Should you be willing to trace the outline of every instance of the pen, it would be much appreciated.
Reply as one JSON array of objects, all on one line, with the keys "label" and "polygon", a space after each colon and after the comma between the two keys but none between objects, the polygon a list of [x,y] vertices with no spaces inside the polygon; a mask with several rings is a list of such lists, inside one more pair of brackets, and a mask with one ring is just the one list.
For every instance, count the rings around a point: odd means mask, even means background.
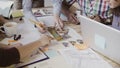
[{"label": "pen", "polygon": [[36,26],[41,28],[41,26],[44,30],[45,28],[43,25],[43,24],[37,22],[31,19],[29,19],[30,21],[31,22],[36,25]]}]

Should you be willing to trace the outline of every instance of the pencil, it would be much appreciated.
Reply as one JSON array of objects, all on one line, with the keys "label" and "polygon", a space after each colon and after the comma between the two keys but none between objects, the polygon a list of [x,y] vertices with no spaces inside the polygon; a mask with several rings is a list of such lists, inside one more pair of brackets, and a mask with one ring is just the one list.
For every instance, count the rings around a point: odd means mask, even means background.
[{"label": "pencil", "polygon": [[40,27],[45,28],[42,24],[35,21],[31,19],[29,19],[30,21],[31,22],[36,25],[36,26],[42,28]]}]

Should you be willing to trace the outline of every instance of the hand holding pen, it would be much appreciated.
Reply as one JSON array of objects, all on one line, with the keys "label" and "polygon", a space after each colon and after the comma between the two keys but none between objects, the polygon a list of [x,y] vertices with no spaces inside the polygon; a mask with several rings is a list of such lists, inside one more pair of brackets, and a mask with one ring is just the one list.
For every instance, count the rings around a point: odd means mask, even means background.
[{"label": "hand holding pen", "polygon": [[42,22],[37,22],[33,20],[29,19],[31,22],[32,23],[38,28],[41,33],[45,33],[46,31],[46,29],[45,24],[41,23]]}]

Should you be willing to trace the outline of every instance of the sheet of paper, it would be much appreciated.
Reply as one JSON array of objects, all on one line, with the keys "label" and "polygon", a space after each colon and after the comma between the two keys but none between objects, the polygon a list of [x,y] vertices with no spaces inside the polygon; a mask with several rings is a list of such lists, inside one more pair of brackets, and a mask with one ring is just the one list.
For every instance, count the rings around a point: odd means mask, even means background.
[{"label": "sheet of paper", "polygon": [[48,58],[52,58],[59,55],[59,53],[55,50],[47,50],[49,51],[45,51],[46,55],[50,57]]},{"label": "sheet of paper", "polygon": [[97,54],[93,51],[90,49],[81,50],[77,50],[72,48],[65,48],[67,49],[62,49],[59,51],[62,56],[64,57],[68,64],[69,63],[71,65],[73,66],[71,67],[78,68],[99,68],[97,67],[102,68],[111,68],[113,67],[104,60]]},{"label": "sheet of paper", "polygon": [[[62,56],[57,56],[55,57],[50,59],[42,62],[31,65],[26,68],[72,68],[71,65],[67,64],[65,60],[64,60]],[[74,67],[73,66],[73,68],[74,68]]]},{"label": "sheet of paper", "polygon": [[109,66],[111,65],[101,60],[97,61],[99,60],[92,60],[88,59],[90,60],[82,59],[80,67],[83,68],[112,68],[112,66]]}]

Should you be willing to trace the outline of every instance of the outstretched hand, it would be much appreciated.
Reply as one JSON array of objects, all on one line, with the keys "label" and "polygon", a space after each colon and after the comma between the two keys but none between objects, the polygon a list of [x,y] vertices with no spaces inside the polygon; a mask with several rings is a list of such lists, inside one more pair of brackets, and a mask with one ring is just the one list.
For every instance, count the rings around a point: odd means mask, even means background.
[{"label": "outstretched hand", "polygon": [[42,35],[40,40],[41,44],[41,46],[45,46],[50,44],[52,42],[50,41],[54,39],[50,36],[46,35]]},{"label": "outstretched hand", "polygon": [[42,33],[45,33],[46,31],[46,27],[44,23],[38,22],[38,27],[37,25],[38,30]]}]

